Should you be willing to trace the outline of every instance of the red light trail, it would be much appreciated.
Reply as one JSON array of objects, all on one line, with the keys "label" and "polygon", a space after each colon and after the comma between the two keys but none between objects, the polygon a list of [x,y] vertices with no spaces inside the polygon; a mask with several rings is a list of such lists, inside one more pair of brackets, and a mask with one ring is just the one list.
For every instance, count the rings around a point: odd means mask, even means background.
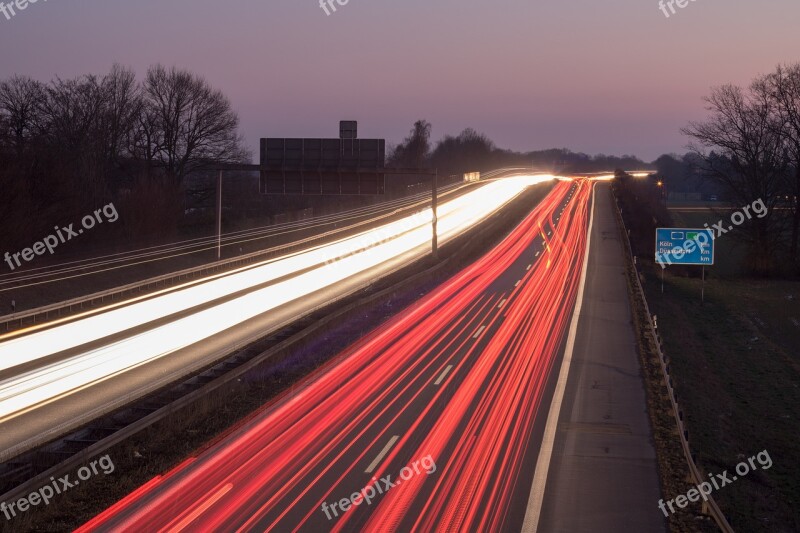
[{"label": "red light trail", "polygon": [[[577,295],[585,251],[592,185],[588,180],[560,182],[508,237],[489,253],[316,372],[299,392],[277,399],[270,408],[201,456],[150,482],[84,526],[79,531],[242,531],[394,530],[502,531],[521,524],[509,524],[509,510],[515,500],[527,500],[532,472],[523,473],[522,464],[538,445],[532,437],[535,420],[546,417],[545,389],[558,356]],[[433,456],[437,472],[413,476],[366,504],[354,506],[330,522],[321,511],[322,505],[350,495],[424,456]],[[381,449],[385,452],[374,471],[365,471]]]}]

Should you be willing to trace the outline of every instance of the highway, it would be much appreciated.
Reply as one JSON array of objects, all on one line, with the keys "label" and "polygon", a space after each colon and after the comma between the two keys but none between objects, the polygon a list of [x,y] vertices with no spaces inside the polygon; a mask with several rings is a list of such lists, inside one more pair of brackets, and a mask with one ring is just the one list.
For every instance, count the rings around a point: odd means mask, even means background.
[{"label": "highway", "polygon": [[[0,294],[23,288],[69,282],[78,278],[94,276],[116,270],[133,269],[132,273],[137,275],[143,265],[163,263],[182,258],[194,257],[205,252],[217,250],[217,236],[214,235],[105,255],[12,272],[0,271]],[[265,243],[295,242],[310,234],[316,234],[329,228],[345,229],[351,225],[369,223],[376,225],[398,212],[408,209],[421,209],[430,203],[430,193],[426,192],[398,199],[357,208],[334,214],[320,216],[294,222],[289,222],[225,233],[220,237],[223,256],[237,255],[237,249],[255,245],[263,248]],[[461,193],[464,186],[463,182],[442,187],[439,192],[441,198],[446,199],[448,195]]]},{"label": "highway", "polygon": [[[187,260],[200,254],[217,249],[217,236],[213,235],[104,255],[11,272],[0,271],[0,295],[20,289],[69,282],[77,278],[90,277],[120,269],[138,276],[143,265],[161,264],[183,258]],[[223,257],[241,255],[236,251],[245,248],[259,247],[262,252],[265,244],[280,248],[281,243],[294,243],[332,228],[341,231],[364,225],[380,225],[404,210],[422,209],[430,204],[430,191],[327,215],[317,216],[303,220],[223,233],[220,242]],[[471,186],[458,182],[438,187],[439,201],[446,201],[448,197],[462,194]],[[511,167],[485,173],[481,176],[484,181],[512,174],[523,175],[528,169]]]},{"label": "highway", "polygon": [[[368,286],[375,278],[391,273],[429,253],[431,209],[422,209],[418,213],[345,239],[169,289],[73,317],[0,336],[0,461],[9,459],[206,366],[253,339],[279,329],[311,311]],[[491,181],[439,205],[439,240],[445,243],[486,219],[533,184],[552,181],[554,176],[530,176]]]},{"label": "highway", "polygon": [[80,531],[404,531],[421,530],[478,531],[519,531],[523,526],[551,401],[554,383],[582,280],[593,202],[592,181],[559,181],[551,192],[508,237],[483,257],[311,375],[301,386],[282,396],[240,428],[197,457],[190,458],[169,474],[157,477],[84,526]]}]

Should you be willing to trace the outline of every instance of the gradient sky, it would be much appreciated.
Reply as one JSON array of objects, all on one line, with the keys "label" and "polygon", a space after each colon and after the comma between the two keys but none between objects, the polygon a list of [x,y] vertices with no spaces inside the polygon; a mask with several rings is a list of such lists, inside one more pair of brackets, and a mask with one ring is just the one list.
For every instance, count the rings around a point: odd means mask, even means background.
[{"label": "gradient sky", "polygon": [[486,134],[502,147],[524,150],[564,147],[589,153],[634,154],[649,160],[665,152],[683,151],[687,141],[677,131],[688,121],[704,117],[703,97],[711,86],[732,82],[742,84],[782,63],[800,61],[800,0],[696,0],[666,19],[656,0],[352,0],[327,17],[316,0],[49,0],[40,0],[9,20],[0,14],[0,79],[18,73],[42,80],[106,72],[115,61],[134,68],[140,76],[154,63],[185,67],[203,76],[228,96],[241,118],[241,130],[255,154],[259,137],[337,137],[339,119],[358,119],[360,137],[382,137],[393,143],[402,139],[417,118],[432,122],[434,139],[470,126]]}]

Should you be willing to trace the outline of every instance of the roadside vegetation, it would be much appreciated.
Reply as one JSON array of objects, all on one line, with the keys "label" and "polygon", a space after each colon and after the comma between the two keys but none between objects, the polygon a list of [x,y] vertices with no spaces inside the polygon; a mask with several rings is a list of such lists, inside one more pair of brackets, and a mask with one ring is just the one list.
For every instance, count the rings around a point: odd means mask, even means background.
[{"label": "roadside vegetation", "polygon": [[[730,86],[713,89],[708,99],[709,119],[689,125],[683,132],[692,140],[690,155],[660,158],[658,175],[639,179],[619,172],[614,187],[631,240],[650,310],[656,317],[670,367],[670,371],[688,429],[691,449],[702,471],[712,473],[732,472],[738,462],[766,449],[774,464],[769,470],[758,470],[713,494],[735,531],[800,532],[800,413],[800,281],[798,277],[798,197],[800,193],[800,64],[779,67],[774,73],[757,78],[749,88]],[[655,227],[701,228],[729,218],[732,213],[759,199],[769,208],[769,216],[753,218],[715,240],[716,264],[706,268],[705,299],[701,300],[702,283],[700,266],[669,266],[664,270],[654,262]],[[685,190],[688,184],[698,193],[693,202],[669,203],[670,191]],[[694,505],[681,512],[699,518],[700,506]]]}]

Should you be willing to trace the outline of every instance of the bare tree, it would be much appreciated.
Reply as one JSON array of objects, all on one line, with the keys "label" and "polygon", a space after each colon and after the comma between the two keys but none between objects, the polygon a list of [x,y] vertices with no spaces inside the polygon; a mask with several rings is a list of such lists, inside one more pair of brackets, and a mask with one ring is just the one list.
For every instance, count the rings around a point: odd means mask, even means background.
[{"label": "bare tree", "polygon": [[70,198],[77,209],[83,203],[87,206],[97,203],[106,196],[107,168],[100,125],[104,107],[104,96],[100,80],[94,74],[70,80],[56,79],[47,86],[43,101],[38,133],[42,143],[40,160],[50,162],[46,165],[51,176],[45,176],[41,179],[54,179],[42,192],[56,198]]},{"label": "bare tree", "polygon": [[115,64],[109,73],[102,79],[100,87],[103,100],[103,104],[98,126],[98,138],[103,143],[102,148],[107,162],[111,165],[116,165],[126,153],[131,141],[138,117],[142,110],[142,101],[137,84],[135,74],[131,69]]},{"label": "bare tree", "polygon": [[34,223],[30,216],[24,216],[35,210],[33,199],[32,167],[35,160],[32,148],[35,138],[41,99],[44,94],[43,84],[28,78],[16,76],[0,83],[0,227],[9,246],[17,246],[28,241],[33,231]]},{"label": "bare tree", "polygon": [[41,83],[26,77],[15,76],[0,84],[0,115],[4,120],[4,134],[12,146],[17,157],[21,158],[34,133],[41,102],[44,95],[44,89]]},{"label": "bare tree", "polygon": [[793,173],[787,175],[786,190],[792,198],[792,229],[790,245],[790,254],[792,262],[797,264],[798,256],[798,244],[800,240],[800,63],[788,66],[778,66],[775,72],[757,79],[753,84],[753,91],[764,104],[770,106],[776,116],[776,132],[784,138],[792,163]]},{"label": "bare tree", "polygon": [[425,120],[417,120],[409,134],[402,143],[396,146],[389,157],[389,165],[398,168],[421,168],[425,167],[430,156],[430,138],[432,127],[430,123]]},{"label": "bare tree", "polygon": [[174,68],[168,70],[160,64],[149,68],[142,90],[143,109],[136,138],[136,151],[146,156],[150,162],[156,162],[176,184],[181,184],[189,173],[207,168],[213,163],[236,162],[249,157],[237,132],[239,120],[228,99],[219,91],[214,89],[202,78],[187,71]]},{"label": "bare tree", "polygon": [[740,87],[729,85],[713,89],[711,95],[705,99],[711,116],[707,121],[692,123],[681,131],[693,139],[690,149],[700,157],[702,175],[724,186],[734,204],[740,206],[748,205],[761,199],[769,209],[766,216],[755,219],[738,234],[750,245],[750,266],[755,273],[769,274],[774,266],[774,253],[778,247],[782,228],[780,218],[774,209],[779,203],[784,179],[788,166],[783,138],[776,130],[775,115],[770,106],[747,94]]}]

